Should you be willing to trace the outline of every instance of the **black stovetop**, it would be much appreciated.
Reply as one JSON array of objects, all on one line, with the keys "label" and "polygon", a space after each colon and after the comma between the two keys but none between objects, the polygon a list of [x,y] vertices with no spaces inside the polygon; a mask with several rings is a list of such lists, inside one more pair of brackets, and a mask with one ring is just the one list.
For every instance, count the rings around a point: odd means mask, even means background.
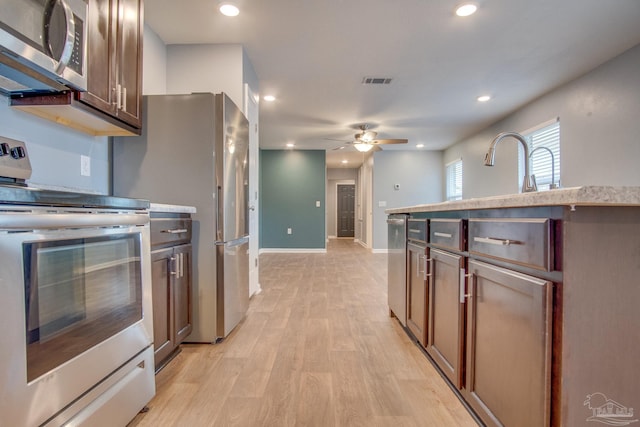
[{"label": "black stovetop", "polygon": [[13,184],[0,184],[0,205],[26,205],[41,206],[64,207],[107,208],[122,209],[130,209],[139,210],[148,209],[150,204],[148,200],[125,198],[121,197],[87,193],[72,192],[53,190],[35,188]]}]

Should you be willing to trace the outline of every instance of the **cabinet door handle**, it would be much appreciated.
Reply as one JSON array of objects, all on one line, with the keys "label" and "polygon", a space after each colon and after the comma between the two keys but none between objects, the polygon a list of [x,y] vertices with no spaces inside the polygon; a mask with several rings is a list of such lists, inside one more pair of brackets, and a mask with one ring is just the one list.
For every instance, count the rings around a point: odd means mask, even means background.
[{"label": "cabinet door handle", "polygon": [[175,275],[173,276],[179,277],[178,275],[177,257],[175,256],[171,256],[169,259],[169,271],[170,275]]},{"label": "cabinet door handle", "polygon": [[161,230],[162,233],[179,234],[188,232],[188,229],[169,229],[165,230]]},{"label": "cabinet door handle", "polygon": [[449,233],[435,232],[434,231],[434,236],[447,238],[451,238],[452,236],[453,235]]},{"label": "cabinet door handle", "polygon": [[176,274],[177,279],[182,277],[182,253],[178,254],[178,274]]},{"label": "cabinet door handle", "polygon": [[179,256],[179,276],[180,278],[184,277],[184,253],[180,253]]},{"label": "cabinet door handle", "polygon": [[122,86],[119,84],[117,84],[116,91],[116,107],[118,110],[121,109],[122,97]]},{"label": "cabinet door handle", "polygon": [[480,243],[485,243],[495,245],[507,246],[512,244],[516,244],[520,243],[519,241],[507,239],[503,239],[490,237],[474,237],[474,241]]},{"label": "cabinet door handle", "polygon": [[124,87],[122,89],[122,104],[121,109],[125,111],[127,110],[127,89],[128,88]]},{"label": "cabinet door handle", "polygon": [[459,279],[459,301],[461,304],[465,302],[466,295],[465,292],[466,272],[464,268],[460,268]]},{"label": "cabinet door handle", "polygon": [[[433,263],[433,259],[426,256],[424,256],[425,265],[424,266],[424,280],[427,280],[428,277],[432,277]],[[427,268],[429,272],[427,274]]]}]

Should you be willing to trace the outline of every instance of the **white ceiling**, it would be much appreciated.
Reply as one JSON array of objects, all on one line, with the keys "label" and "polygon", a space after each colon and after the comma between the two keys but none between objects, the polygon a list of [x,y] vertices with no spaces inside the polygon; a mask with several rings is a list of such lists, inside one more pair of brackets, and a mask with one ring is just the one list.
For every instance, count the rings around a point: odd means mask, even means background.
[{"label": "white ceiling", "polygon": [[[328,149],[328,166],[342,167],[339,162],[349,150],[354,155],[348,166],[352,167],[364,157],[351,147],[333,152],[342,143],[328,139],[351,140],[359,124],[366,123],[378,132],[378,138],[408,138],[408,145],[385,145],[384,149],[414,149],[420,142],[433,151],[446,148],[505,116],[530,101],[640,43],[640,0],[480,0],[478,13],[463,19],[454,15],[455,0],[237,0],[242,12],[235,18],[224,17],[217,10],[217,0],[146,0],[144,21],[168,44],[197,43],[238,43],[243,45],[259,79],[261,94],[274,94],[278,99],[274,103],[260,102],[260,147],[268,149],[284,149],[287,142],[295,143],[297,149]],[[362,85],[362,77],[391,77],[391,85]],[[475,100],[482,94],[491,94],[492,101],[482,104]]]}]

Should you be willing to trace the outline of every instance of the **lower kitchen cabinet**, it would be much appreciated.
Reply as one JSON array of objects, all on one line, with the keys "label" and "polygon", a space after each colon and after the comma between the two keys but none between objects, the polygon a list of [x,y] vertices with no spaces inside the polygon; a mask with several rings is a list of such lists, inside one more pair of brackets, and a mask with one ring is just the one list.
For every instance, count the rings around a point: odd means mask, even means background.
[{"label": "lower kitchen cabinet", "polygon": [[407,327],[411,331],[422,346],[426,346],[427,334],[427,311],[428,303],[427,280],[428,259],[426,254],[427,250],[426,246],[409,242],[407,246],[408,259],[407,264]]},{"label": "lower kitchen cabinet", "polygon": [[191,243],[170,248],[153,251],[151,255],[152,261],[152,275],[155,361],[156,370],[162,367],[173,355],[182,341],[188,336],[192,329],[191,306],[192,291],[191,287],[192,255]]},{"label": "lower kitchen cabinet", "polygon": [[429,329],[428,340],[426,350],[443,372],[458,389],[462,388],[463,379],[464,317],[464,277],[460,278],[460,272],[464,267],[464,260],[463,256],[436,249],[430,249],[431,267],[429,297],[429,314],[428,319]]},{"label": "lower kitchen cabinet", "polygon": [[488,426],[504,426],[535,427],[548,426],[550,422],[552,307],[552,282],[475,260],[469,260],[469,295],[467,303],[467,337],[465,399]]},{"label": "lower kitchen cabinet", "polygon": [[152,204],[151,219],[151,252],[152,274],[152,289],[155,365],[156,372],[169,362],[179,352],[179,346],[192,331],[192,247],[191,243],[192,227],[192,221],[189,213],[160,212],[154,210],[154,204]]}]

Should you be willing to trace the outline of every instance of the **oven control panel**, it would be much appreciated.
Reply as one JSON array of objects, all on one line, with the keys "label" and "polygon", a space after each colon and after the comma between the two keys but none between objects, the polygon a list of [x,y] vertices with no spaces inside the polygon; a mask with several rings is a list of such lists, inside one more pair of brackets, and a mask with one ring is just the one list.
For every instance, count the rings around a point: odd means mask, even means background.
[{"label": "oven control panel", "polygon": [[21,183],[30,178],[32,171],[25,144],[24,142],[0,136],[0,180]]}]

